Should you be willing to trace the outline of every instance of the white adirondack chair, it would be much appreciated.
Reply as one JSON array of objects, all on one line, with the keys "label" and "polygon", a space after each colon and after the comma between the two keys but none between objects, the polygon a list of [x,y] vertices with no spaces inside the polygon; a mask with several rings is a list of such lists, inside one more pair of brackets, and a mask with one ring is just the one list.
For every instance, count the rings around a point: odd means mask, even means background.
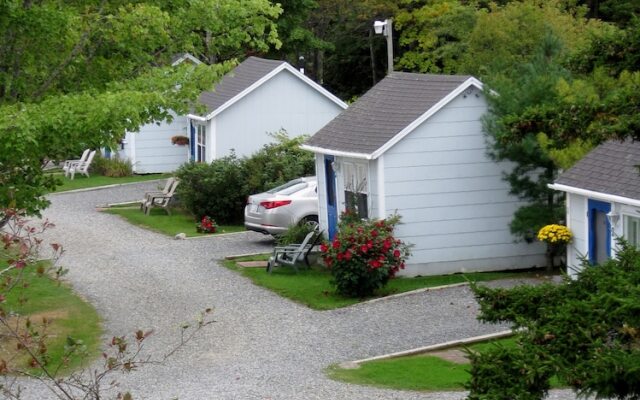
[{"label": "white adirondack chair", "polygon": [[63,166],[63,170],[65,174],[66,178],[69,174],[72,166],[77,165],[78,165],[85,162],[90,152],[90,149],[86,149],[83,153],[80,159],[70,160],[66,160]]},{"label": "white adirondack chair", "polygon": [[75,173],[77,172],[81,173],[87,177],[89,177],[89,168],[96,153],[96,150],[94,150],[89,153],[89,155],[85,161],[77,164],[72,164],[69,170],[70,179],[74,180]]},{"label": "white adirondack chair", "polygon": [[308,233],[301,244],[292,244],[285,246],[281,246],[275,247],[271,257],[269,259],[267,265],[267,272],[271,273],[272,269],[277,266],[286,265],[293,266],[293,267],[297,273],[298,269],[297,265],[304,262],[308,268],[310,264],[308,257],[311,252],[319,240],[322,236],[322,232],[317,225],[312,231]]},{"label": "white adirondack chair", "polygon": [[140,209],[143,210],[148,202],[150,201],[152,196],[163,196],[167,195],[170,191],[176,178],[172,177],[169,177],[166,182],[165,186],[162,190],[150,191],[145,192],[144,196],[140,203]]},{"label": "white adirondack chair", "polygon": [[174,180],[169,190],[166,194],[149,195],[147,199],[143,204],[143,209],[144,213],[148,215],[152,207],[159,207],[164,208],[167,214],[171,215],[170,206],[173,199],[174,194],[177,187],[180,182],[178,179],[174,179]]}]

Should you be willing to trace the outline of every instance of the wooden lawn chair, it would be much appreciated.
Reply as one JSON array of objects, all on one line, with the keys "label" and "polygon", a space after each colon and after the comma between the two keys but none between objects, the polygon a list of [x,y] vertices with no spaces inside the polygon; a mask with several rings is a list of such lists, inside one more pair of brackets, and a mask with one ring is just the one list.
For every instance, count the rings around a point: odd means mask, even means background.
[{"label": "wooden lawn chair", "polygon": [[275,247],[271,257],[269,259],[267,265],[267,272],[271,273],[272,269],[277,266],[286,265],[293,266],[296,272],[298,272],[297,264],[304,262],[308,268],[310,264],[308,257],[312,250],[317,244],[322,235],[317,226],[312,231],[308,233],[302,243],[298,244],[292,244],[285,246],[279,246]]},{"label": "wooden lawn chair", "polygon": [[94,150],[89,153],[89,155],[85,161],[80,163],[71,165],[69,173],[72,180],[73,180],[76,172],[82,173],[84,175],[88,178],[89,176],[89,169],[93,159],[96,153],[96,150]]},{"label": "wooden lawn chair", "polygon": [[80,164],[85,162],[90,152],[90,149],[86,149],[82,154],[80,159],[68,160],[65,161],[63,166],[63,170],[66,178],[68,176],[72,167]]},{"label": "wooden lawn chair", "polygon": [[150,195],[144,205],[143,210],[146,215],[148,215],[153,207],[161,207],[166,211],[168,215],[171,215],[170,206],[172,202],[175,191],[179,183],[179,179],[174,179],[174,180],[169,190],[166,194]]},{"label": "wooden lawn chair", "polygon": [[160,192],[159,190],[153,191],[146,191],[143,198],[140,202],[140,209],[143,210],[147,202],[154,196],[166,196],[171,189],[176,178],[172,177],[169,177],[166,182],[164,187]]}]

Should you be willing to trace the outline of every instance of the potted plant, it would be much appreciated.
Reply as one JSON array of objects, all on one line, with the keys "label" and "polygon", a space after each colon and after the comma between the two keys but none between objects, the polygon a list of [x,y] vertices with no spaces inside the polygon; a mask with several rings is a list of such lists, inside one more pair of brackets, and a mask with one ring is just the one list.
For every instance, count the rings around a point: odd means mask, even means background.
[{"label": "potted plant", "polygon": [[182,146],[188,145],[189,143],[189,138],[186,136],[181,135],[178,135],[171,137],[171,140],[172,144]]},{"label": "potted plant", "polygon": [[537,235],[538,240],[547,243],[547,249],[546,253],[547,261],[547,269],[551,270],[554,266],[554,261],[557,255],[564,253],[566,246],[572,239],[572,233],[566,226],[558,224],[551,224],[545,226],[540,229]]}]

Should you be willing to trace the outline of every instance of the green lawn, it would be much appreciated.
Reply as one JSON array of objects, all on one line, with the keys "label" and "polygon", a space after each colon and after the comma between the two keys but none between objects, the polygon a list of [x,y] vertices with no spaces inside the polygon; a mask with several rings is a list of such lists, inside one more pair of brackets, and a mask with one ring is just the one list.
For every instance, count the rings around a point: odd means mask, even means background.
[{"label": "green lawn", "polygon": [[[348,298],[338,295],[331,283],[331,274],[324,268],[319,266],[311,269],[300,268],[299,273],[288,267],[277,267],[269,275],[264,268],[244,268],[236,266],[236,261],[259,260],[268,260],[268,255],[264,256],[254,256],[224,261],[225,266],[237,270],[256,284],[272,290],[282,296],[303,304],[313,309],[326,310],[343,307],[358,303],[367,299],[360,299]],[[390,280],[386,287],[379,292],[376,297],[382,297],[418,289],[471,281],[483,281],[519,277],[534,277],[533,273],[519,272],[488,272],[409,278],[398,278]]]},{"label": "green lawn", "polygon": [[56,188],[55,192],[61,192],[78,189],[90,188],[109,185],[126,183],[139,182],[151,180],[168,178],[172,174],[156,174],[136,175],[125,177],[116,178],[97,175],[92,175],[88,178],[83,175],[76,175],[73,180],[64,177],[63,173],[53,173],[61,179],[62,185]]},{"label": "green lawn", "polygon": [[[456,363],[426,353],[424,354],[368,362],[361,364],[360,368],[354,369],[344,369],[334,366],[328,368],[327,373],[331,378],[351,383],[403,390],[430,391],[463,390],[465,384],[471,376],[468,371],[469,365]],[[490,347],[498,345],[509,347],[515,347],[516,343],[514,338],[506,338],[469,345],[469,349],[482,352]],[[563,387],[554,377],[551,382],[552,387]],[[463,350],[462,346],[453,349]]]},{"label": "green lawn", "polygon": [[[203,236],[208,235],[196,232],[196,223],[191,215],[179,209],[172,209],[172,215],[168,215],[164,209],[156,208],[152,209],[149,215],[145,215],[139,208],[139,205],[128,207],[116,207],[110,208],[104,211],[112,214],[119,215],[132,224],[154,231],[162,233],[170,236],[174,236],[179,233],[185,233],[188,237]],[[245,231],[244,226],[234,225],[219,225],[216,234],[238,232]]]},{"label": "green lawn", "polygon": [[[102,331],[100,319],[95,309],[79,297],[66,285],[56,281],[45,275],[40,275],[35,272],[35,267],[27,267],[24,271],[22,284],[17,286],[6,294],[6,301],[1,305],[7,313],[17,313],[24,317],[30,317],[32,323],[36,326],[41,325],[43,316],[53,321],[47,329],[48,334],[47,347],[50,358],[49,366],[55,366],[59,365],[65,352],[65,347],[67,336],[82,341],[86,347],[86,355],[74,355],[65,367],[61,368],[60,372],[65,373],[84,364],[88,364],[98,356],[101,344],[100,337]],[[27,366],[29,358],[20,353],[16,353],[15,345],[6,339],[0,340],[0,358],[14,360],[10,361],[21,368]],[[6,268],[6,262],[0,260],[0,268]],[[14,278],[18,275],[13,270],[10,275]],[[38,373],[37,369],[31,372]]]}]

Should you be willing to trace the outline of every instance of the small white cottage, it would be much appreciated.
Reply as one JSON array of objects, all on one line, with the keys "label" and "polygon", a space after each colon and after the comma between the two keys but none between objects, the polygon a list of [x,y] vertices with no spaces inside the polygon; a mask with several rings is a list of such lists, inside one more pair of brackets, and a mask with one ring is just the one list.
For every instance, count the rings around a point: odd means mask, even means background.
[{"label": "small white cottage", "polygon": [[549,187],[566,193],[566,222],[573,235],[573,239],[567,248],[567,262],[569,275],[575,275],[582,267],[581,259],[585,258],[592,263],[600,263],[615,255],[615,238],[623,237],[633,245],[640,246],[640,172],[637,166],[640,162],[640,142],[624,141],[609,141],[597,147],[572,167],[560,175],[556,181]]},{"label": "small white cottage", "polygon": [[[274,140],[269,134],[285,129],[290,137],[314,133],[347,107],[345,103],[286,62],[250,57],[222,78],[212,91],[203,92],[198,100],[206,107],[206,114],[173,115],[173,121],[144,125],[136,132],[127,133],[118,152],[119,157],[131,160],[134,172],[139,173],[171,172],[187,161],[210,162],[217,158],[229,155],[232,149],[239,156],[249,155]],[[183,62],[198,63],[196,58],[188,54],[181,54],[175,58],[172,66]],[[172,144],[171,139],[174,135],[190,138],[187,145]]]},{"label": "small white cottage", "polygon": [[[143,125],[137,132],[127,132],[121,143],[121,147],[117,151],[118,158],[129,159],[132,164],[133,172],[139,174],[172,172],[188,160],[189,147],[185,145],[172,145],[171,138],[175,136],[189,136],[189,121],[185,115],[178,115],[171,113],[173,118],[171,122],[165,121]],[[184,63],[195,65],[201,64],[200,60],[188,53],[176,54],[172,59],[172,67]],[[106,156],[110,156],[111,152],[107,149]]]},{"label": "small white cottage", "polygon": [[190,114],[190,156],[193,161],[208,162],[230,154],[232,150],[239,156],[250,155],[274,139],[268,135],[284,129],[290,137],[313,134],[347,107],[345,103],[284,61],[270,60],[250,56],[224,77],[215,87],[213,91],[202,93],[199,100],[206,108],[206,113],[202,115]]},{"label": "small white cottage", "polygon": [[340,212],[346,209],[347,202],[353,202],[362,217],[384,218],[396,212],[401,215],[403,224],[398,227],[397,235],[403,240],[414,245],[405,273],[409,275],[430,275],[447,273],[525,268],[544,265],[544,247],[539,244],[516,243],[508,228],[515,210],[521,205],[518,199],[509,195],[509,184],[501,178],[506,165],[496,163],[488,157],[481,119],[487,110],[482,83],[470,76],[447,76],[393,72],[308,140],[303,147],[315,153],[319,192],[319,218],[321,226],[332,236],[335,232]]}]

